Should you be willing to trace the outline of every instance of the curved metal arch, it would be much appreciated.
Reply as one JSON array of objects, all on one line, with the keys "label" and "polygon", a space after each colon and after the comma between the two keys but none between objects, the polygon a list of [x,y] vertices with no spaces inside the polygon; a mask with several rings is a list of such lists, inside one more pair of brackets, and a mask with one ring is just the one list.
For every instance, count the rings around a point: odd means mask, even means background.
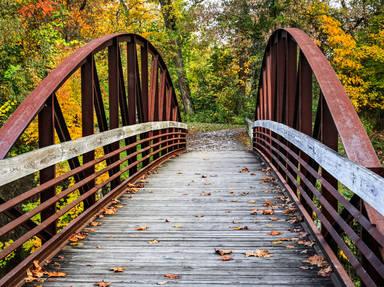
[{"label": "curved metal arch", "polygon": [[168,70],[162,57],[156,48],[147,40],[139,35],[127,33],[117,33],[104,36],[93,40],[77,50],[63,61],[58,67],[51,71],[29,95],[25,99],[7,121],[0,130],[0,159],[4,159],[9,151],[33,119],[37,116],[49,99],[65,82],[68,78],[86,63],[88,59],[98,52],[113,45],[115,40],[116,43],[133,41],[137,44],[143,47],[157,59],[161,68],[165,70],[166,74],[166,82],[170,85],[172,100],[176,108],[176,117],[171,120],[180,121],[181,117],[173,84]]},{"label": "curved metal arch", "polygon": [[[367,134],[362,124],[347,95],[345,90],[328,60],[319,48],[307,34],[301,30],[296,28],[286,28],[276,30],[269,39],[264,56],[260,75],[256,114],[254,120],[260,120],[267,119],[285,123],[294,128],[299,128],[298,123],[294,124],[292,118],[279,119],[278,115],[274,117],[269,110],[267,114],[260,111],[261,105],[266,103],[260,100],[263,89],[267,88],[267,96],[265,99],[270,104],[269,108],[273,108],[273,101],[276,97],[283,96],[293,97],[286,102],[290,109],[294,106],[295,102],[288,103],[289,100],[299,101],[301,100],[296,98],[302,96],[299,90],[300,83],[299,74],[300,65],[304,66],[305,72],[314,74],[316,80],[319,85],[320,89],[335,126],[344,146],[347,155],[349,159],[366,167],[372,168],[381,167],[380,162],[374,150]],[[278,76],[282,77],[280,73],[284,66],[285,87],[279,87],[274,88],[271,83],[275,77],[275,81],[278,86],[279,82]],[[285,90],[285,92],[278,91],[279,88]],[[269,73],[276,73],[276,75],[268,74]],[[279,61],[278,57],[284,61]],[[265,84],[270,86],[265,88]]]}]

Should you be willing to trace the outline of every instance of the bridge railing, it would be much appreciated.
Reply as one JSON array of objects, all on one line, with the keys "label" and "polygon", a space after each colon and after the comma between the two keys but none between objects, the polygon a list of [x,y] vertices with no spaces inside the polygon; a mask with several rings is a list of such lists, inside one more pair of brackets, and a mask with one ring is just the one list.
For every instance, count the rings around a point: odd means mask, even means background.
[{"label": "bridge railing", "polygon": [[[0,286],[16,286],[23,280],[33,263],[43,264],[63,247],[73,232],[78,231],[124,191],[147,171],[185,148],[186,125],[181,123],[180,111],[170,75],[162,57],[150,42],[138,35],[120,33],[105,36],[94,40],[77,50],[67,58],[42,81],[19,106],[0,130],[0,242],[7,242],[0,251],[1,275]],[[14,156],[13,148],[22,142],[24,131],[33,124],[37,127],[37,140],[34,144],[35,150]],[[71,96],[79,109],[72,119],[73,111],[65,110],[67,97],[61,97],[68,83],[72,88]],[[39,240],[30,253],[30,247],[26,253],[24,248]],[[20,184],[27,178],[32,179]],[[10,189],[13,195],[7,194]]]},{"label": "bridge railing", "polygon": [[[369,286],[384,286],[383,244],[384,222],[382,201],[383,185],[374,186],[368,183],[364,176],[360,172],[360,178],[356,177],[358,173],[345,172],[352,168],[351,161],[380,175],[384,171],[380,163],[364,128],[348,97],[346,92],[331,65],[319,48],[303,31],[293,28],[276,30],[270,38],[266,48],[260,73],[255,118],[257,125],[254,131],[254,149],[261,154],[272,166],[298,203],[306,219],[335,268],[336,272],[345,284],[351,286],[357,283]],[[307,138],[320,142],[335,153],[324,153],[316,149],[306,149],[301,145],[313,142]],[[334,155],[339,152],[346,154],[347,162]],[[358,192],[366,189],[367,185],[372,187],[371,191],[363,194]],[[286,127],[285,132],[281,133],[279,123]],[[381,182],[377,175],[372,184]],[[298,137],[294,138],[297,132],[301,132]],[[315,161],[320,158],[325,161]],[[291,138],[284,138],[290,134]]]}]

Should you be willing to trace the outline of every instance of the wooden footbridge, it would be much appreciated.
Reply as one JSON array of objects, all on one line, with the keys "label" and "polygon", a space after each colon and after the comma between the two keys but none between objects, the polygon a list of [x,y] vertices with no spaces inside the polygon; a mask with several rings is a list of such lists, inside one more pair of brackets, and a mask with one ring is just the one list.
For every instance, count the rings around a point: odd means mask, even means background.
[{"label": "wooden footbridge", "polygon": [[[273,33],[267,45],[261,70],[254,121],[248,121],[248,128],[252,141],[252,150],[224,148],[218,151],[187,151],[187,125],[181,122],[179,107],[169,73],[161,56],[147,40],[132,34],[113,34],[93,41],[81,48],[50,73],[23,102],[0,130],[1,242],[7,242],[0,251],[2,274],[0,286],[259,286],[384,286],[384,185],[383,170],[366,133],[339,80],[322,52],[305,33],[297,29],[281,29]],[[81,138],[72,138],[64,109],[57,93],[73,73],[81,74]],[[35,150],[14,156],[11,151],[30,124],[37,122],[39,145]],[[105,55],[108,69],[107,88],[102,88],[97,61]],[[41,242],[29,253],[22,252],[31,240]],[[65,215],[71,219],[65,226],[58,224]],[[38,184],[20,184],[33,177]],[[68,167],[66,172],[56,172],[59,165]],[[17,189],[11,197],[6,191]],[[25,204],[34,205],[26,211]]]}]

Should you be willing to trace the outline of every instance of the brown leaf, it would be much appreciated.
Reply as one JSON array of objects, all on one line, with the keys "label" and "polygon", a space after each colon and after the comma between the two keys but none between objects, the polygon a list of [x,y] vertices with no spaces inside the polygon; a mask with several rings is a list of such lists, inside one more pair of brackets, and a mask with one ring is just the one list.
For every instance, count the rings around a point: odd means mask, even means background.
[{"label": "brown leaf", "polygon": [[140,231],[144,231],[148,230],[149,227],[146,225],[142,225],[144,226],[139,226],[135,228],[135,230]]},{"label": "brown leaf", "polygon": [[265,176],[267,177],[263,177],[262,180],[265,184],[266,183],[274,182],[275,178],[270,176]]},{"label": "brown leaf", "polygon": [[282,232],[273,230],[274,231],[272,231],[268,234],[272,236],[277,236],[281,234],[282,234]]},{"label": "brown leaf", "polygon": [[257,249],[254,251],[247,251],[245,254],[246,257],[265,257],[267,258],[272,256],[268,250],[266,249]]},{"label": "brown leaf", "polygon": [[308,247],[312,247],[315,243],[313,241],[309,240],[299,240],[297,243],[301,245],[307,246]]},{"label": "brown leaf", "polygon": [[101,224],[101,222],[95,221],[94,221],[90,223],[90,226],[94,227],[102,225]]},{"label": "brown leaf", "polygon": [[264,209],[262,212],[263,215],[273,215],[274,213],[275,212],[271,209]]},{"label": "brown leaf", "polygon": [[107,208],[103,208],[103,210],[104,214],[108,215],[112,215],[116,213],[117,212],[117,208],[116,208],[112,206],[111,206]]},{"label": "brown leaf", "polygon": [[106,287],[111,286],[111,283],[110,282],[106,282],[103,280],[94,284],[99,287]]},{"label": "brown leaf", "polygon": [[249,171],[250,170],[246,167],[244,167],[238,172],[243,173],[248,173]]},{"label": "brown leaf", "polygon": [[263,206],[268,207],[274,206],[273,205],[273,204],[271,200],[265,200]]},{"label": "brown leaf", "polygon": [[224,255],[220,256],[220,259],[223,261],[229,261],[233,260],[232,256],[228,255]]},{"label": "brown leaf", "polygon": [[287,214],[285,215],[290,214],[291,214],[296,212],[296,208],[292,207],[290,207],[286,209],[283,211],[283,214]]},{"label": "brown leaf", "polygon": [[76,233],[72,235],[69,239],[70,242],[75,243],[81,240],[84,240],[87,236],[87,234],[80,232],[78,233]]},{"label": "brown leaf", "polygon": [[125,268],[123,267],[112,267],[111,270],[112,271],[116,273],[120,273],[125,271]]},{"label": "brown leaf", "polygon": [[277,221],[280,219],[277,217],[270,217],[270,220],[273,221]]},{"label": "brown leaf", "polygon": [[328,277],[330,276],[332,272],[332,268],[331,266],[327,266],[327,267],[322,268],[318,271],[318,275],[322,277]]},{"label": "brown leaf", "polygon": [[222,256],[224,255],[228,255],[232,253],[232,250],[218,249],[215,248],[215,253],[216,253]]},{"label": "brown leaf", "polygon": [[323,256],[318,255],[315,255],[308,257],[307,260],[303,261],[304,262],[311,264],[309,265],[314,265],[321,268],[327,266],[329,266],[328,265]]},{"label": "brown leaf", "polygon": [[176,279],[180,279],[180,275],[169,273],[164,275],[162,275],[166,278],[176,280]]},{"label": "brown leaf", "polygon": [[66,273],[64,272],[60,272],[54,271],[56,272],[45,272],[45,274],[49,277],[65,277],[66,275]]},{"label": "brown leaf", "polygon": [[148,241],[149,244],[152,245],[158,244],[159,242],[159,241],[155,239],[153,240]]}]

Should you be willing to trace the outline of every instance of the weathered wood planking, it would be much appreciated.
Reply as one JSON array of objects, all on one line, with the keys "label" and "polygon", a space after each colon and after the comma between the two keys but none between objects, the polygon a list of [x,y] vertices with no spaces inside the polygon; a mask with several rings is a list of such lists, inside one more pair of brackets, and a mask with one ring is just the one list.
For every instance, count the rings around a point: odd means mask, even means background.
[{"label": "weathered wood planking", "polygon": [[270,130],[281,136],[297,147],[318,163],[323,168],[345,186],[369,204],[381,214],[384,215],[384,179],[370,170],[351,161],[347,158],[341,156],[337,153],[320,142],[294,129],[279,123],[267,120],[258,120],[260,121],[255,121],[253,127],[262,127]]},{"label": "weathered wood planking", "polygon": [[30,152],[14,157],[0,160],[0,186],[1,186],[28,175],[45,168],[72,158],[93,150],[99,147],[105,146],[123,139],[143,133],[168,128],[178,128],[187,129],[187,125],[179,122],[165,121],[161,122],[150,122],[126,126],[84,137],[68,142],[53,145]]},{"label": "weathered wood planking", "polygon": [[[120,200],[121,207],[115,215],[107,216],[98,220],[101,224],[76,246],[68,246],[53,261],[48,267],[53,270],[60,264],[59,270],[68,274],[64,278],[49,278],[43,285],[47,287],[66,286],[90,287],[103,280],[112,283],[110,287],[137,286],[192,286],[196,287],[243,286],[333,286],[329,278],[318,277],[318,268],[305,270],[301,269],[304,260],[315,252],[312,248],[307,248],[292,241],[284,241],[279,244],[275,244],[279,238],[297,238],[303,229],[300,223],[292,224],[287,221],[288,216],[283,213],[284,208],[278,205],[279,198],[283,193],[277,185],[265,182],[265,173],[260,170],[264,167],[254,155],[246,151],[227,151],[223,152],[190,152],[171,160],[149,177],[145,187],[135,194],[126,194]],[[250,215],[251,208],[264,209],[264,200],[271,200],[276,206],[274,216],[279,220],[271,222],[270,215]],[[273,255],[269,258],[246,257],[244,253],[258,248],[268,249]],[[215,254],[214,248],[233,250],[232,261],[221,261],[219,255]],[[178,274],[181,279],[174,280],[163,278],[166,273]],[[123,273],[114,273],[110,269],[118,266],[126,268]],[[248,226],[248,230],[233,230],[234,226]],[[136,227],[145,225],[149,228],[145,231],[136,231]],[[273,230],[283,232],[276,237],[268,234]],[[239,173],[244,166],[248,168],[249,172]],[[158,244],[149,244],[149,240],[159,240]]]}]

